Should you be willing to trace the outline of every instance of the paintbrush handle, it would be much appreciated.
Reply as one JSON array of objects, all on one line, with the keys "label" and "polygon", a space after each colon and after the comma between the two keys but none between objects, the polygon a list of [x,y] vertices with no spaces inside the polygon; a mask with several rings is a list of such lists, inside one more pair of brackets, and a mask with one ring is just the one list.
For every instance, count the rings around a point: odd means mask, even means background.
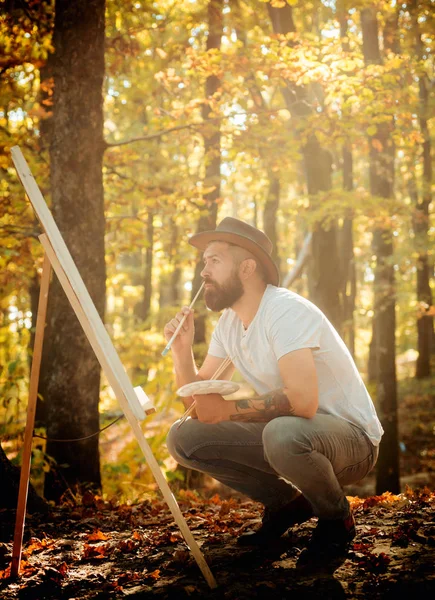
[{"label": "paintbrush handle", "polygon": [[[185,314],[182,318],[179,324],[167,344],[162,353],[162,356],[166,356],[169,351],[171,347],[173,342],[177,336],[185,321],[188,315],[189,314]],[[189,306],[191,310],[205,284],[205,280],[201,285],[198,291]]]}]

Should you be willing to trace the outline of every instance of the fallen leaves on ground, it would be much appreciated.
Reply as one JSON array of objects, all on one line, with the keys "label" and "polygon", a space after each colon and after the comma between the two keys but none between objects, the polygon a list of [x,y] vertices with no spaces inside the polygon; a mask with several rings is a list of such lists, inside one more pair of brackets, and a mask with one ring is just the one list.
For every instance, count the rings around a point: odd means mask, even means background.
[{"label": "fallen leaves on ground", "polygon": [[435,556],[435,494],[427,488],[397,495],[388,493],[368,498],[349,497],[357,522],[357,535],[347,558],[334,572],[302,573],[296,567],[297,557],[308,541],[315,524],[315,518],[296,527],[271,549],[259,550],[238,547],[236,541],[238,534],[261,520],[261,504],[231,499],[221,499],[218,495],[205,499],[190,491],[180,492],[178,500],[184,516],[220,587],[215,591],[209,589],[165,502],[157,499],[134,505],[117,506],[89,493],[78,503],[70,501],[52,511],[49,517],[31,516],[27,519],[20,579],[10,580],[10,565],[14,511],[0,511],[0,592],[12,600],[24,598],[82,598],[131,596],[141,598],[188,598],[241,600],[249,598],[281,599],[289,596],[313,598],[383,598],[401,594],[405,591],[433,596],[435,585],[433,567]]}]

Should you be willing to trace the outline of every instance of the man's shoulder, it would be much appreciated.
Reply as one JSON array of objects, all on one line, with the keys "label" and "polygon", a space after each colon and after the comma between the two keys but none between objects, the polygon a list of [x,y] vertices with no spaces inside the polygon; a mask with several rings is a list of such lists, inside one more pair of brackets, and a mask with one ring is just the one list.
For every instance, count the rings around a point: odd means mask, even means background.
[{"label": "man's shoulder", "polygon": [[268,286],[267,291],[267,296],[265,306],[266,311],[275,314],[289,311],[293,311],[297,313],[304,312],[312,312],[321,314],[320,309],[307,299],[293,291],[288,289],[274,286]]}]

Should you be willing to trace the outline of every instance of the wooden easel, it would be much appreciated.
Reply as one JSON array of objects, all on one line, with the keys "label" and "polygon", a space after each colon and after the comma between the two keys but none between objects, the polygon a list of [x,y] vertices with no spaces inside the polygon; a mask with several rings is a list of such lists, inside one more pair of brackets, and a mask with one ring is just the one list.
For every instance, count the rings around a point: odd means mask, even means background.
[{"label": "wooden easel", "polygon": [[11,577],[18,577],[21,559],[24,528],[30,471],[32,443],[36,409],[38,387],[47,307],[49,285],[51,272],[51,264],[46,254],[44,257],[37,316],[31,372],[30,379],[26,426],[25,430],[18,499],[11,566]]},{"label": "wooden easel", "polygon": [[11,575],[17,576],[19,572],[29,480],[32,441],[40,366],[45,323],[50,272],[54,270],[110,384],[132,429],[147,462],[182,534],[209,586],[214,589],[217,585],[208,565],[187,524],[160,468],[142,432],[135,410],[138,401],[136,394],[72,258],[19,147],[15,146],[11,150],[14,163],[19,176],[34,210],[45,232],[39,239],[45,251],[41,291],[39,302],[34,352],[31,374],[28,410],[24,444],[23,464],[21,474],[11,570]]}]

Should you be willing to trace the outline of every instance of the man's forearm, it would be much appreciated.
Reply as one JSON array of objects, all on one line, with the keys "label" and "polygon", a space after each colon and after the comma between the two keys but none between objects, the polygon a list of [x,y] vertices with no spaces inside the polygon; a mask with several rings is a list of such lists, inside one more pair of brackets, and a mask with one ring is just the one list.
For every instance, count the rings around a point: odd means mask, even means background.
[{"label": "man's forearm", "polygon": [[[173,353],[173,360],[175,372],[175,377],[177,388],[197,380],[199,379],[198,374],[198,370],[194,360],[193,351],[191,350],[184,354],[179,354]],[[186,408],[188,408],[193,400],[190,396],[185,398],[181,398]]]},{"label": "man's forearm", "polygon": [[180,387],[197,379],[198,370],[195,364],[193,352],[190,348],[189,352],[181,354],[177,354],[173,353],[173,360],[175,372],[176,382],[177,387]]},{"label": "man's forearm", "polygon": [[241,399],[228,403],[226,419],[233,421],[246,422],[267,422],[279,416],[301,416],[305,417],[304,410],[299,407],[297,403],[291,402],[283,390],[275,390],[254,398],[245,399]]}]

